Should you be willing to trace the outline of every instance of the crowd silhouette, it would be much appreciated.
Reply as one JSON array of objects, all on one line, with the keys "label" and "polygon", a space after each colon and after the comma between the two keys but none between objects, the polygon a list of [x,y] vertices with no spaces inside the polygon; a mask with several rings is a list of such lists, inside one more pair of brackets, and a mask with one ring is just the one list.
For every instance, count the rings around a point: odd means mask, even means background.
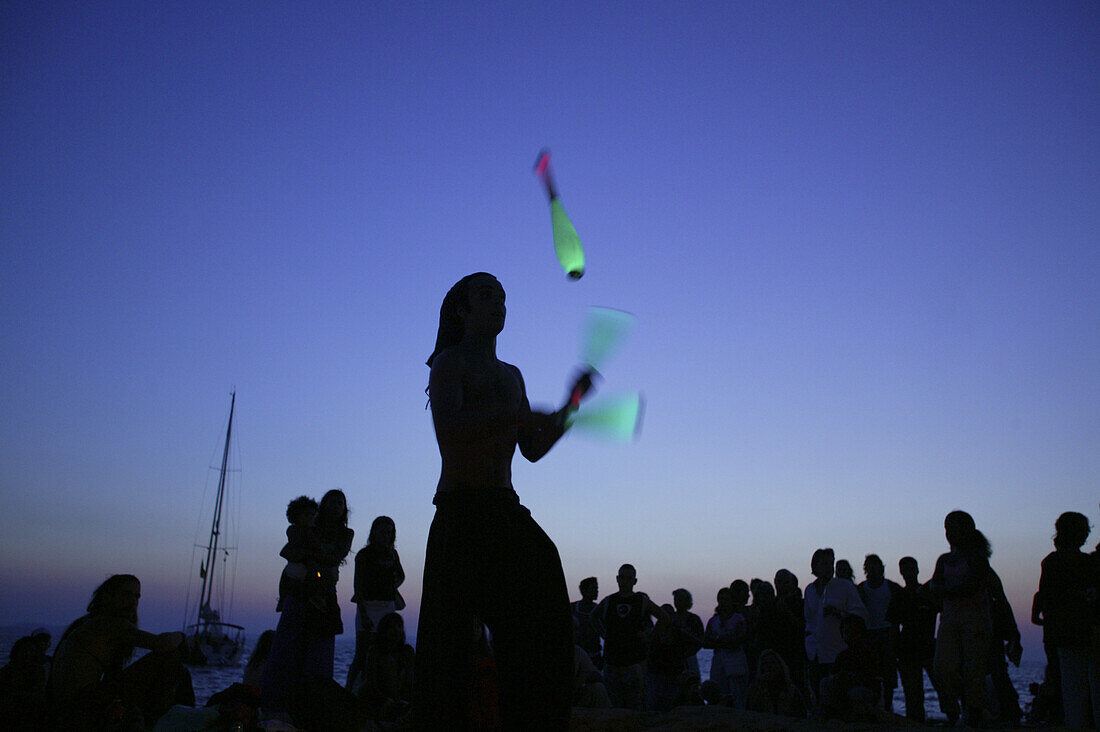
[{"label": "crowd silhouette", "polygon": [[[784,567],[770,581],[738,579],[717,590],[715,611],[706,622],[693,612],[693,595],[683,587],[672,592],[672,603],[659,605],[639,589],[636,568],[624,563],[616,574],[617,591],[599,599],[596,577],[581,580],[579,601],[561,605],[572,613],[572,666],[561,682],[569,682],[569,706],[664,711],[680,706],[720,705],[802,719],[888,720],[898,681],[904,693],[904,715],[917,723],[926,721],[924,677],[933,685],[947,723],[977,727],[1016,727],[1025,719],[1006,664],[1020,662],[1019,633],[1000,580],[990,564],[991,547],[968,513],[952,510],[943,523],[949,550],[937,559],[931,578],[921,582],[917,560],[908,555],[897,562],[902,583],[888,579],[880,556],[868,553],[863,564],[865,579],[857,585],[837,575],[831,549],[817,549],[809,560],[814,580],[801,591],[795,574]],[[405,578],[394,544],[397,529],[387,516],[375,518],[368,543],[356,554],[354,599],[357,609],[356,662],[343,686],[333,680],[331,645],[340,631],[329,616],[339,566],[352,540],[342,496],[328,496],[328,549],[311,544],[317,537],[288,536],[288,543],[309,546],[308,552],[284,551],[282,556],[311,568],[306,578],[280,577],[280,627],[260,635],[240,684],[213,697],[208,707],[197,710],[187,666],[187,643],[182,632],[150,633],[138,628],[140,581],[131,575],[113,575],[94,590],[86,612],[66,629],[50,657],[51,635],[41,629],[14,642],[0,674],[0,719],[5,729],[50,730],[153,729],[157,720],[173,720],[165,729],[203,729],[179,725],[239,722],[242,729],[359,730],[374,722],[433,728],[413,715],[417,652],[407,643],[397,588]],[[1055,521],[1054,550],[1044,560],[1030,619],[1043,628],[1047,664],[1044,682],[1033,685],[1028,723],[1095,729],[1097,718],[1099,546],[1090,554],[1082,551],[1091,530],[1086,516],[1069,511]],[[498,642],[478,618],[467,633],[469,652],[467,695],[450,714],[460,729],[516,728],[504,718],[505,666],[499,663]],[[712,649],[709,674],[703,679],[697,657],[701,649]],[[150,651],[131,664],[135,648]]]},{"label": "crowd silhouette", "polygon": [[[289,501],[276,629],[260,636],[241,680],[197,710],[187,666],[188,646],[183,632],[151,633],[139,628],[140,581],[132,575],[113,575],[94,590],[85,615],[73,621],[48,656],[51,639],[43,630],[16,641],[0,674],[0,727],[35,730],[178,729],[359,730],[393,723],[421,729],[567,729],[573,706],[667,711],[679,706],[720,705],[795,718],[871,721],[892,719],[894,690],[901,684],[906,718],[925,722],[924,676],[931,681],[948,723],[976,727],[1018,725],[1023,715],[1007,666],[1021,661],[1020,633],[1000,579],[990,564],[993,548],[968,513],[954,509],[943,520],[947,548],[924,583],[913,556],[898,559],[900,583],[886,577],[887,565],[876,552],[865,555],[858,585],[851,563],[820,547],[808,557],[813,580],[802,591],[794,571],[780,567],[771,581],[738,579],[714,590],[716,606],[706,621],[694,612],[693,593],[679,587],[663,605],[638,588],[639,573],[631,563],[618,567],[615,591],[600,599],[597,577],[583,578],[571,604],[557,547],[520,503],[510,478],[515,449],[533,463],[547,453],[564,433],[569,415],[592,386],[591,372],[575,377],[563,408],[549,414],[531,410],[519,369],[496,358],[496,338],[505,323],[505,291],[493,275],[478,273],[459,280],[443,301],[428,390],[442,465],[426,552],[416,650],[406,642],[401,586],[405,579],[392,518],[378,515],[354,560],[355,656],[343,685],[334,680],[334,638],[343,632],[337,585],[354,540],[345,494],[333,489],[317,501],[304,495]],[[1100,551],[1083,552],[1091,529],[1085,515],[1069,511],[1055,520],[1054,551],[1044,559],[1030,620],[1042,626],[1047,675],[1033,690],[1029,722],[1094,728],[1100,719]],[[709,672],[702,678],[700,650],[711,650]],[[131,663],[135,647],[150,651]]]}]

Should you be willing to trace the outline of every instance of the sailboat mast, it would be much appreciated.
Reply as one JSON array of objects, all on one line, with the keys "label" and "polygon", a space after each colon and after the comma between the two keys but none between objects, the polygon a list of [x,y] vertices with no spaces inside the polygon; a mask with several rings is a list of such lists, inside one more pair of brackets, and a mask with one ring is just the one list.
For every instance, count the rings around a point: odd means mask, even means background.
[{"label": "sailboat mast", "polygon": [[198,609],[198,623],[204,626],[203,610],[208,607],[212,599],[214,583],[214,564],[220,532],[221,517],[228,466],[228,460],[233,417],[235,405],[235,392],[231,392],[231,406],[224,447],[211,531],[208,543],[204,574]]}]

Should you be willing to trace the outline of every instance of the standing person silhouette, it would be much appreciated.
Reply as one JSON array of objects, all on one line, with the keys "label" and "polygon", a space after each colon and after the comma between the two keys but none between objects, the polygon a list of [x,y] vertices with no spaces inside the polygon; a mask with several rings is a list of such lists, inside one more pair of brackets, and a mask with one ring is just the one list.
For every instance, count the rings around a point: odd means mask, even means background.
[{"label": "standing person silhouette", "polygon": [[280,614],[269,657],[262,676],[262,709],[269,718],[280,719],[290,715],[305,700],[302,690],[306,681],[319,676],[331,680],[334,672],[335,636],[343,632],[336,590],[340,568],[350,550],[354,533],[347,525],[349,511],[344,493],[338,489],[331,489],[322,496],[313,528],[317,544],[295,548],[288,542],[288,562],[302,562],[316,567],[317,581],[309,583],[307,594],[292,592],[280,598],[277,608]]},{"label": "standing person silhouette", "polygon": [[[427,541],[414,677],[414,707],[420,729],[469,729],[474,676],[474,639],[469,631],[477,617],[489,628],[499,673],[501,722],[506,729],[568,729],[572,694],[573,632],[567,589],[557,548],[520,503],[511,481],[511,463],[516,447],[532,463],[545,455],[563,434],[570,403],[553,414],[531,410],[520,370],[496,358],[496,336],[502,331],[506,314],[504,289],[492,274],[478,273],[463,278],[449,291],[442,304],[436,348],[427,362],[430,367],[429,397],[442,466],[434,502],[437,507]],[[590,375],[583,375],[570,391],[580,395],[591,385]]]},{"label": "standing person silhouette", "polygon": [[987,722],[985,678],[989,648],[993,634],[992,603],[990,594],[989,559],[992,553],[989,541],[976,527],[973,517],[964,511],[956,510],[944,517],[945,535],[951,550],[938,558],[929,586],[942,603],[933,666],[940,692],[941,707],[952,725],[960,721],[960,713],[964,714],[963,723],[973,726]]},{"label": "standing person silhouette", "polygon": [[1100,585],[1100,569],[1094,558],[1081,551],[1091,531],[1086,515],[1075,512],[1065,512],[1055,522],[1054,551],[1042,560],[1038,595],[1043,613],[1044,642],[1056,646],[1061,672],[1060,679],[1066,727],[1086,727],[1091,713],[1094,726],[1100,726],[1100,653],[1095,646],[1100,610],[1097,605]]},{"label": "standing person silhouette", "polygon": [[405,603],[398,589],[406,577],[395,545],[396,537],[396,528],[394,520],[387,516],[377,516],[372,523],[367,544],[356,554],[354,562],[354,593],[352,600],[357,605],[356,624],[356,652],[348,671],[346,686],[351,690],[366,660],[368,650],[375,636],[380,620],[387,615],[404,609]]},{"label": "standing person silhouette", "polygon": [[936,599],[929,587],[919,582],[919,564],[913,556],[905,556],[899,562],[899,571],[905,583],[903,587],[892,595],[887,610],[887,618],[899,628],[895,647],[898,672],[903,689],[906,718],[922,723],[926,721],[923,673],[927,674],[938,696],[938,678],[934,675],[933,662],[935,651],[936,617],[939,613],[940,601]]}]

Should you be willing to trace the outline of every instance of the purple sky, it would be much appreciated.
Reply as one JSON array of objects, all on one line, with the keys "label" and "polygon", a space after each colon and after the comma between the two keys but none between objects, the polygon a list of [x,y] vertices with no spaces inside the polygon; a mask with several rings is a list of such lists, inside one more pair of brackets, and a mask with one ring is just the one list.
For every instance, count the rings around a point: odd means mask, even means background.
[{"label": "purple sky", "polygon": [[[1100,7],[1095,3],[257,3],[6,3],[0,25],[3,82],[0,109],[0,492],[1,585],[0,620],[66,623],[79,613],[106,574],[131,571],[144,579],[143,623],[155,630],[179,626],[208,465],[217,462],[230,389],[238,389],[240,550],[233,616],[254,631],[271,626],[287,500],[344,488],[360,546],[375,515],[395,518],[413,629],[438,459],[424,392],[441,297],[457,278],[479,269],[496,273],[509,293],[509,314],[498,355],[523,369],[532,403],[559,404],[576,357],[584,308],[599,304],[636,312],[639,325],[626,348],[605,370],[604,393],[642,388],[649,400],[644,433],[636,444],[607,444],[571,435],[537,466],[516,462],[516,490],[559,547],[571,589],[591,573],[608,592],[621,562],[636,564],[641,588],[663,603],[679,585],[694,591],[699,614],[709,615],[717,587],[789,566],[805,585],[812,549],[828,545],[859,568],[865,553],[879,552],[893,578],[901,555],[916,555],[926,576],[945,547],[942,516],[963,507],[989,537],[1033,659],[1040,656],[1027,613],[1057,515],[1072,509],[1096,519],[1100,462]],[[587,248],[588,273],[568,283],[553,257],[548,209],[530,165],[542,146],[550,146],[562,198]],[[350,623],[350,570],[339,585]]]}]

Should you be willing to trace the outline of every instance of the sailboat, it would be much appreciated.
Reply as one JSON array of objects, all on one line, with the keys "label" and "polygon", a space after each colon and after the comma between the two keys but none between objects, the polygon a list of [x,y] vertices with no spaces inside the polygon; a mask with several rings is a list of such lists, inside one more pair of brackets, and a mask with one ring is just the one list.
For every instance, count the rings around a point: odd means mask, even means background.
[{"label": "sailboat", "polygon": [[[245,642],[244,627],[223,621],[218,605],[225,601],[225,585],[229,579],[228,556],[235,548],[222,541],[223,507],[226,503],[227,479],[235,400],[235,390],[231,395],[231,403],[210,533],[205,544],[196,547],[206,553],[199,567],[201,588],[193,617],[189,605],[185,622],[194,618],[185,628],[191,651],[190,664],[198,666],[221,666],[234,665],[239,661]],[[216,597],[216,589],[221,595]]]}]

